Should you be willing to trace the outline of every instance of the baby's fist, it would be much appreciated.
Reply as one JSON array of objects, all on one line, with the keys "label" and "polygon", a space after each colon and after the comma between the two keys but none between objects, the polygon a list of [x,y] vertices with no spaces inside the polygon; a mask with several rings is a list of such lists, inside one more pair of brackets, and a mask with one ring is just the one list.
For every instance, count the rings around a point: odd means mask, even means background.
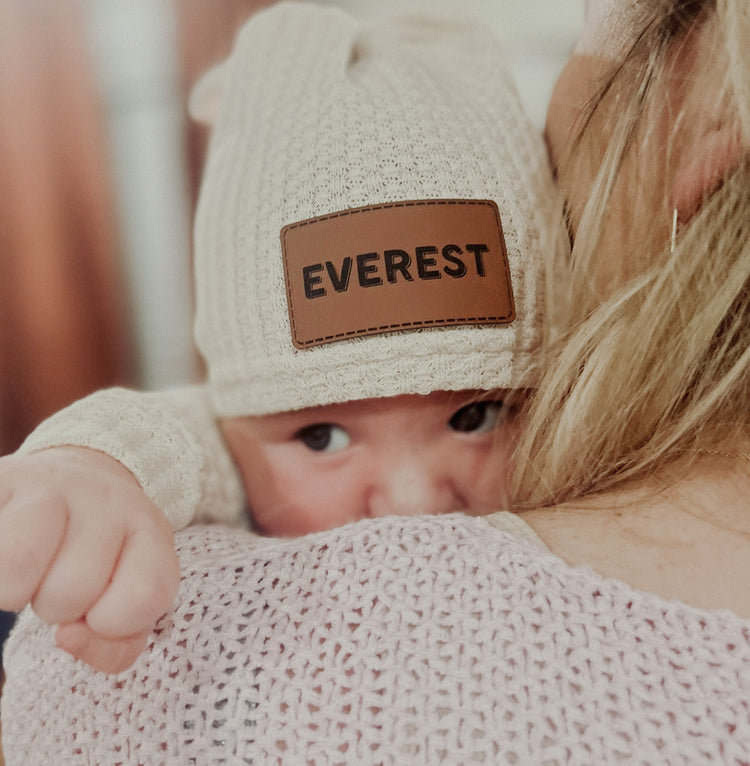
[{"label": "baby's fist", "polygon": [[88,449],[64,447],[0,458],[0,608],[17,610],[29,602],[39,617],[51,624],[59,624],[58,643],[80,659],[105,672],[122,671],[136,659],[157,619],[170,608],[180,579],[171,526],[125,467],[110,457]]}]

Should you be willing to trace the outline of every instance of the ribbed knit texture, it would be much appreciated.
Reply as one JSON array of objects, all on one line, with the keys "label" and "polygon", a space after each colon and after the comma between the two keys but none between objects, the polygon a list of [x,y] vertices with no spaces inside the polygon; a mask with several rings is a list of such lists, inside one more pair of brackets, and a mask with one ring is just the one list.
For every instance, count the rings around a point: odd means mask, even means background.
[{"label": "ribbed knit texture", "polygon": [[161,392],[139,392],[116,388],[99,391],[65,408],[40,424],[25,441],[19,451],[29,453],[46,448],[71,445],[93,449],[109,455],[130,470],[146,494],[162,511],[174,529],[181,529],[198,520],[237,524],[246,521],[244,492],[238,472],[222,438],[204,386],[188,386]]},{"label": "ribbed knit texture", "polygon": [[573,569],[535,545],[493,528],[482,519],[451,516],[373,520],[300,539],[260,539],[243,530],[195,527],[177,535],[184,574],[175,612],[162,620],[147,651],[130,671],[111,677],[94,672],[54,647],[51,630],[26,611],[7,645],[2,729],[7,766],[118,764],[374,765],[517,764],[644,764],[742,764],[750,762],[750,622],[727,612],[710,612],[663,600],[582,569]]},{"label": "ribbed knit texture", "polygon": [[[363,24],[339,10],[308,3],[282,2],[252,16],[239,33],[232,55],[196,91],[194,112],[212,114],[212,135],[195,223],[196,340],[207,361],[213,407],[221,415],[261,414],[341,401],[444,390],[517,386],[539,335],[538,284],[555,189],[542,138],[523,111],[500,44],[486,29],[461,16],[411,14]],[[509,326],[456,327],[375,335],[298,351],[292,346],[280,242],[281,227],[310,218],[366,205],[437,198],[494,200],[498,205],[507,246],[517,319]]]}]

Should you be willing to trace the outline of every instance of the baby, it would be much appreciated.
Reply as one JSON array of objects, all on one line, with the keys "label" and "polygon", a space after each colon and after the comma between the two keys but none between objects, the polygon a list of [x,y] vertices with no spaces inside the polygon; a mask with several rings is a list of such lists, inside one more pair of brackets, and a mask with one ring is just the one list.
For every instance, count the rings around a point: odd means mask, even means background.
[{"label": "baby", "polygon": [[253,16],[240,32],[232,56],[200,82],[190,103],[193,113],[213,126],[195,225],[196,340],[210,375],[206,385],[160,394],[103,391],[54,416],[31,435],[19,454],[0,460],[0,608],[16,609],[30,601],[39,616],[58,627],[58,644],[101,670],[117,672],[135,660],[155,622],[171,603],[179,580],[171,532],[197,520],[233,521],[246,508],[253,526],[266,535],[298,535],[377,515],[492,511],[502,507],[515,429],[514,402],[538,336],[537,283],[554,192],[543,142],[523,112],[497,41],[479,26],[453,16],[407,15],[363,25],[340,11],[285,1]]}]

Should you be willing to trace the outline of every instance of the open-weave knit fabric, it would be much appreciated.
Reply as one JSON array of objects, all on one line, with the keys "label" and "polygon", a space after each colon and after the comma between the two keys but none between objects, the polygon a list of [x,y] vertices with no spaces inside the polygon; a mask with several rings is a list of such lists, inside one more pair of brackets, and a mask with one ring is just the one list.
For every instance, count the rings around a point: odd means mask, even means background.
[{"label": "open-weave knit fabric", "polygon": [[300,539],[272,540],[220,527],[195,527],[177,535],[185,574],[174,613],[163,619],[147,652],[131,670],[114,677],[99,674],[55,649],[51,630],[26,611],[8,644],[2,728],[8,766],[47,764],[318,764],[742,764],[750,762],[750,622],[727,612],[709,612],[658,599],[583,569],[571,569],[556,557],[479,519],[454,516],[379,519]]}]

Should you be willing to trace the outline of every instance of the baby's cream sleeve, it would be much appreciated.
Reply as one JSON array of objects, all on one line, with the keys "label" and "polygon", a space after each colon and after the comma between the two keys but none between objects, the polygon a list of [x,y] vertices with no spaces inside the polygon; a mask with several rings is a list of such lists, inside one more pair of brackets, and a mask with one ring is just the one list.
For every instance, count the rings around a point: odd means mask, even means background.
[{"label": "baby's cream sleeve", "polygon": [[234,524],[244,520],[244,494],[238,473],[221,435],[204,387],[193,386],[155,393],[138,392],[121,388],[106,389],[91,395],[60,411],[39,425],[18,450],[27,453],[54,446],[80,446],[98,450],[116,459],[133,473],[145,492],[163,511],[176,531],[198,521],[213,521]]}]

